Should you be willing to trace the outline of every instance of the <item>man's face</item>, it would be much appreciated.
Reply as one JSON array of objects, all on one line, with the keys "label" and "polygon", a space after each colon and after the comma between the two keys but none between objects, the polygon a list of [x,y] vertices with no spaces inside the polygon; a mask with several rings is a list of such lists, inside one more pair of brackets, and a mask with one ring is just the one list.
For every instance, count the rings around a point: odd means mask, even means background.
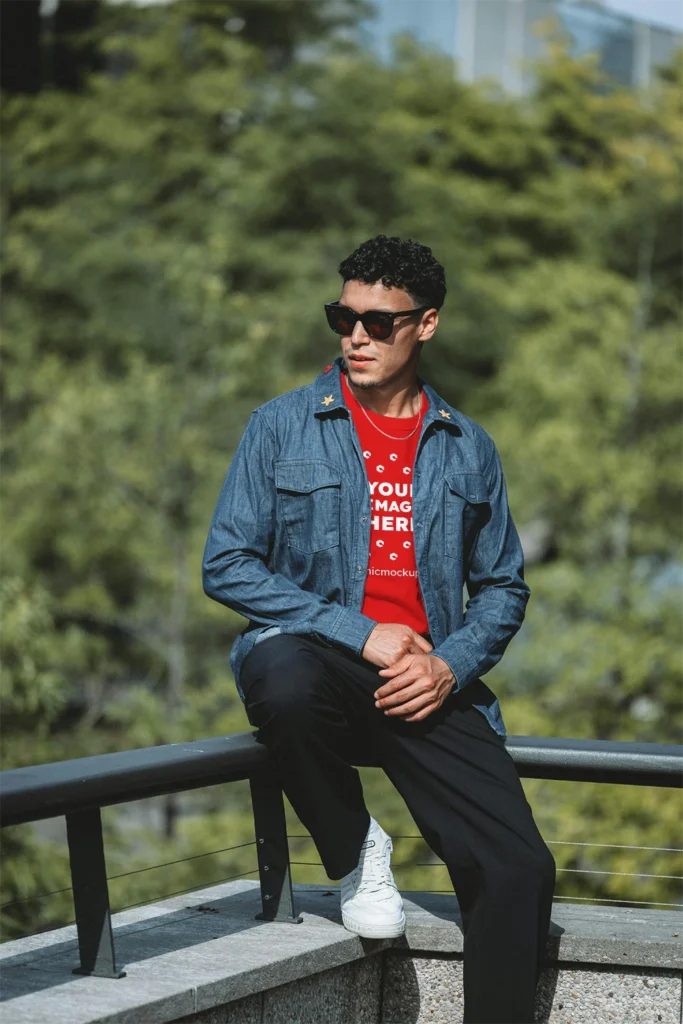
[{"label": "man's face", "polygon": [[[356,323],[351,336],[341,336],[341,349],[349,374],[349,381],[359,388],[370,388],[384,383],[406,371],[413,375],[419,355],[418,343],[432,337],[438,323],[438,313],[435,308],[410,317],[401,318],[395,321],[392,333],[386,340],[376,340],[368,335],[360,321]],[[356,281],[348,281],[344,285],[339,302],[359,314],[372,310],[379,310],[387,312],[403,312],[416,308],[416,304],[406,291],[393,287],[387,288],[380,281],[373,284]],[[355,355],[367,358],[367,362],[357,363],[351,358]]]}]

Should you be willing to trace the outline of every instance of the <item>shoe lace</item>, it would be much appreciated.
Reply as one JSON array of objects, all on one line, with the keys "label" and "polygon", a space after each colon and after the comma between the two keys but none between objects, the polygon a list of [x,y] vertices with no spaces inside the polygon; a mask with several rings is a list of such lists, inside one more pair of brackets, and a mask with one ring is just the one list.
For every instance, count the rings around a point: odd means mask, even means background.
[{"label": "shoe lace", "polygon": [[397,889],[388,861],[388,857],[384,856],[373,850],[371,854],[367,851],[362,865],[357,868],[359,882],[357,892],[375,893],[381,891],[383,887],[388,886]]}]

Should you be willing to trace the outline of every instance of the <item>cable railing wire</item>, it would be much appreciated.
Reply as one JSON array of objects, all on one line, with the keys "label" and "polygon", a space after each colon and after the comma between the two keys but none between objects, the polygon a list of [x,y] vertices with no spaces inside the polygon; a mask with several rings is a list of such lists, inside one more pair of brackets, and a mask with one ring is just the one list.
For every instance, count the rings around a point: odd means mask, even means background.
[{"label": "cable railing wire", "polygon": [[[564,896],[554,896],[553,899],[564,899],[574,901],[578,900],[615,904],[613,903],[646,906],[662,906],[678,908],[683,906],[682,904],[652,901],[636,901],[624,899],[615,899],[592,897]],[[427,892],[438,894],[453,894],[453,889],[448,890],[424,890]]]},{"label": "cable railing wire", "polygon": [[[588,901],[602,903],[616,903],[636,906],[658,906],[678,908],[683,907],[683,904],[667,902],[649,901],[638,901],[622,899],[613,899],[593,897],[565,896],[559,896],[555,895],[552,899],[557,900],[562,899],[574,901]],[[339,891],[338,888],[324,887],[312,888],[308,887],[299,889],[295,888],[297,884],[302,885],[305,883],[293,883],[293,888],[295,892],[303,892],[307,893],[318,892],[333,894]],[[453,889],[441,890],[435,890],[430,889],[419,891],[431,894],[443,894],[454,895]]]},{"label": "cable railing wire", "polygon": [[[634,872],[623,872],[594,869],[557,868],[558,872],[644,878],[678,880],[683,880],[683,876]],[[683,904],[657,901],[639,901],[635,900],[553,895],[554,899],[577,900],[604,903],[617,903],[638,906],[657,906],[675,908],[682,908]],[[574,845],[614,849],[626,849],[681,853],[683,849],[675,848],[666,848],[620,844],[589,843],[578,841],[547,841],[556,845]],[[445,867],[444,862],[417,862],[413,864],[407,863],[392,865],[396,868],[423,867]],[[306,866],[323,867],[319,862],[307,862],[291,861],[292,866]],[[401,839],[424,840],[424,837],[418,835],[392,836],[392,839]],[[435,890],[429,889],[420,891],[436,894],[453,893],[453,890]],[[294,834],[287,837],[296,839],[313,838],[309,835]],[[322,890],[308,890],[309,891],[326,891]]]},{"label": "cable railing wire", "polygon": [[[248,842],[171,861],[132,870],[107,877],[109,881],[198,859],[255,845],[256,839]],[[591,843],[580,841],[569,841],[547,840],[549,845],[573,845],[611,849],[624,849],[657,852],[683,853],[683,848],[668,848],[622,844]],[[683,876],[635,872],[621,872],[595,869],[559,868],[556,870],[568,873],[609,875],[626,877],[655,878],[674,880],[683,880]],[[73,891],[71,886],[21,898],[0,904],[0,910],[27,902]],[[414,864],[396,864],[395,867],[444,867],[444,863],[426,862],[418,862]],[[421,835],[396,835],[392,839],[425,840]],[[320,862],[309,862],[291,861],[292,866],[308,866],[321,867]],[[309,834],[288,834],[289,839],[313,839]],[[682,906],[678,904],[655,903],[652,905],[671,906]],[[654,902],[652,901],[625,901],[637,904]],[[168,894],[156,899],[163,899],[176,894]],[[445,892],[441,890],[423,890],[427,892]],[[142,906],[146,900],[141,903],[129,906]],[[122,907],[121,911],[131,907]],[[42,934],[38,932],[31,934]]]},{"label": "cable railing wire", "polygon": [[[172,866],[189,861],[257,844],[255,839],[249,842],[196,855],[193,855],[173,861],[144,867],[115,875],[107,875],[109,881],[156,869],[163,867]],[[32,900],[72,891],[71,886],[45,893],[25,897],[0,904],[0,910],[15,905]]]},{"label": "cable railing wire", "polygon": [[129,904],[120,908],[113,910],[113,913],[120,913],[126,910],[145,905],[147,903],[159,901],[178,895],[194,891],[197,891],[212,885],[217,885],[240,878],[258,871],[258,866],[241,873],[202,883],[188,888],[175,891],[164,895],[147,898],[137,903]]},{"label": "cable railing wire", "polygon": [[577,841],[555,841],[549,840],[548,842],[553,845],[575,845],[614,849],[646,850],[656,852],[666,852],[683,853],[683,848],[664,848],[648,846],[642,846],[623,844],[590,843]]},{"label": "cable railing wire", "polygon": [[577,868],[557,868],[558,871],[583,874],[597,874],[615,876],[649,878],[656,878],[676,880],[683,880],[683,876],[681,876],[652,873],[630,872],[623,872],[597,869]]},{"label": "cable railing wire", "polygon": [[[547,840],[546,842],[551,845],[577,845],[603,848],[616,849],[646,850],[656,852],[668,852],[683,853],[683,848],[666,848],[647,846],[641,846],[622,844],[591,843],[578,841],[569,841]],[[424,841],[424,837],[419,835],[401,836],[391,836],[392,839],[416,839]],[[300,835],[288,835],[288,838],[305,839],[311,839],[311,835]]]},{"label": "cable railing wire", "polygon": [[[130,910],[138,906],[142,906],[146,903],[154,903],[160,900],[169,899],[173,896],[181,896],[185,893],[198,892],[208,886],[216,886],[224,882],[233,882],[257,871],[259,867],[253,867],[246,871],[242,871],[238,874],[231,874],[227,879],[217,879],[212,882],[205,882],[187,889],[179,889],[175,892],[168,893],[164,896],[153,896],[149,899],[142,900],[138,903],[130,903],[126,906],[119,907],[114,913],[121,913],[125,910]],[[31,938],[36,935],[43,935],[47,932],[55,932],[62,928],[69,928],[77,923],[75,917],[73,921],[69,921],[64,925],[49,925],[45,928],[39,928],[37,932],[32,932],[24,938]],[[59,949],[54,953],[43,954],[41,959],[50,959],[50,956],[60,956],[65,950]],[[75,944],[74,949],[78,948]]]},{"label": "cable railing wire", "polygon": [[17,905],[28,901],[45,898],[54,895],[72,891],[72,887],[66,887],[61,889],[55,890],[45,893],[37,894],[6,902],[0,905],[0,910],[9,907]]},{"label": "cable railing wire", "polygon": [[[683,881],[683,876],[641,873],[635,872],[623,872],[593,869],[587,869],[557,868],[558,872],[563,872],[585,874],[595,874],[615,876],[679,880]],[[403,868],[427,867],[434,868],[444,868],[447,866],[442,862],[417,862],[413,863],[407,862],[402,863],[397,863],[392,865],[392,869]],[[290,861],[291,866],[305,866],[322,867],[321,862],[310,862]]]},{"label": "cable railing wire", "polygon": [[592,897],[570,896],[556,896],[552,899],[558,899],[577,901],[590,901],[602,903],[618,903],[632,905],[658,906],[678,908],[683,908],[683,904],[669,902],[651,901],[638,901],[622,899],[615,899]]},{"label": "cable railing wire", "polygon": [[234,846],[187,857],[173,861],[141,868],[108,877],[108,881],[147,871],[156,869],[162,867],[171,866],[193,860],[254,845],[256,844],[256,839],[252,841]]}]

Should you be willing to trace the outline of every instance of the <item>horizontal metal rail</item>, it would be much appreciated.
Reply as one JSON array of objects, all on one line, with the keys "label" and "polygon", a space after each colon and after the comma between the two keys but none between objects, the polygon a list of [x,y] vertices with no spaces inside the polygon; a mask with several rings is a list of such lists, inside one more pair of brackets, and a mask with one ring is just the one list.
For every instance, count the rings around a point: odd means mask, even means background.
[{"label": "horizontal metal rail", "polygon": [[75,812],[228,782],[246,779],[269,762],[267,749],[256,741],[254,732],[231,735],[98,755],[15,769],[0,772],[0,826],[5,826],[60,816]]},{"label": "horizontal metal rail", "polygon": [[[0,826],[5,827],[65,815],[80,958],[73,972],[117,978],[126,974],[116,965],[101,821],[101,807],[241,780],[249,779],[254,817],[262,907],[258,919],[301,922],[295,906],[282,789],[266,747],[257,741],[255,731],[88,757],[0,772]],[[522,777],[634,785],[683,788],[683,745],[521,736],[507,736],[505,745]],[[372,767],[380,765],[360,758],[353,764]]]},{"label": "horizontal metal rail", "polygon": [[[515,763],[520,777],[663,787],[683,788],[683,745],[640,742],[509,735],[505,739],[507,749]],[[380,766],[360,753],[353,761],[355,766],[376,767]]]},{"label": "horizontal metal rail", "polygon": [[506,739],[506,749],[510,752],[520,776],[542,779],[683,788],[683,745],[641,742],[545,737],[513,736]]},{"label": "horizontal metal rail", "polygon": [[249,780],[255,826],[262,908],[257,918],[301,923],[294,904],[282,789],[266,750],[252,732],[188,742],[164,745],[8,770],[0,773],[0,826],[4,827],[64,815],[66,820],[73,896],[80,960],[72,972],[114,978],[126,976],[116,963],[102,830],[101,807],[241,780]]}]

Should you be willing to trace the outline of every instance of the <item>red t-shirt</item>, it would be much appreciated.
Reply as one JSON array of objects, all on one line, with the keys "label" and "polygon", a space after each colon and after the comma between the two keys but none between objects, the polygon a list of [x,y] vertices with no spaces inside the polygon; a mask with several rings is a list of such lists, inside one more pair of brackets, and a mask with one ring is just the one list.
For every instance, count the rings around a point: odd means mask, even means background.
[{"label": "red t-shirt", "polygon": [[414,548],[412,509],[413,468],[423,414],[428,407],[427,397],[421,389],[422,406],[418,414],[406,419],[382,415],[362,407],[351,391],[344,371],[341,376],[343,394],[359,438],[370,488],[372,510],[369,563],[361,612],[379,622],[399,622],[410,626],[420,633],[428,633],[429,627],[419,583]]}]

